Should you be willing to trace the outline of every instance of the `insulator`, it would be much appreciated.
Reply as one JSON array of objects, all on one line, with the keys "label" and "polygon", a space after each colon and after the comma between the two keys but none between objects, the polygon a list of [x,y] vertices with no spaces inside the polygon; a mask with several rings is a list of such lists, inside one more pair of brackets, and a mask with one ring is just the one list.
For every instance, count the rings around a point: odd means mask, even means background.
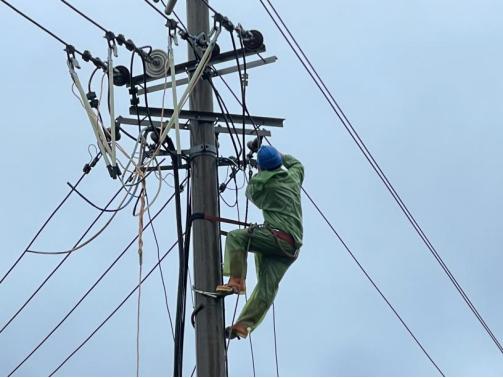
[{"label": "insulator", "polygon": [[250,50],[255,50],[259,48],[263,45],[263,40],[264,42],[263,36],[259,31],[255,30],[251,30],[246,33],[246,37],[244,38],[243,39],[243,43],[246,48]]},{"label": "insulator", "polygon": [[113,70],[113,81],[114,85],[119,86],[123,86],[128,83],[130,82],[130,74],[128,69],[124,66],[120,65],[121,66],[115,66]]},{"label": "insulator", "polygon": [[166,73],[166,67],[168,59],[167,53],[160,49],[153,49],[149,55],[152,61],[146,63],[146,72],[148,76],[155,78],[164,77]]}]

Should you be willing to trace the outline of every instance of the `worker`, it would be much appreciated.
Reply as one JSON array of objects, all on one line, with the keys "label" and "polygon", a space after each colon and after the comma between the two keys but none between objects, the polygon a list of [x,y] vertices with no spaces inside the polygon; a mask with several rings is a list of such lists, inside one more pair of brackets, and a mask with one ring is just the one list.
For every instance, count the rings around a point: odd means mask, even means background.
[{"label": "worker", "polygon": [[244,294],[246,290],[247,260],[248,251],[254,252],[257,277],[257,284],[235,324],[226,328],[226,338],[244,338],[259,325],[273,302],[277,292],[279,283],[288,268],[297,258],[303,235],[301,200],[301,187],[304,175],[303,165],[291,155],[282,155],[273,146],[261,146],[257,153],[257,162],[258,172],[250,180],[246,190],[246,197],[263,211],[264,221],[263,225],[254,225],[248,228],[235,230],[228,233],[226,240],[223,274],[230,277],[227,284],[217,286],[216,291],[222,295],[233,294]]}]

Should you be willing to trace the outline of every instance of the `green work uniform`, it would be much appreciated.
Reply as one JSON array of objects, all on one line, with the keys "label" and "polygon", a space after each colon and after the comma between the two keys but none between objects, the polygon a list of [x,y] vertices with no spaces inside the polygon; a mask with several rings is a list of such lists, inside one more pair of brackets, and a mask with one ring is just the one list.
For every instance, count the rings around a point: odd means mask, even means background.
[{"label": "green work uniform", "polygon": [[[304,175],[304,169],[301,163],[291,155],[283,155],[283,164],[286,169],[281,168],[271,171],[262,170],[253,176],[248,185],[246,192],[247,198],[263,211],[264,225],[249,228],[231,231],[227,236],[225,248],[224,275],[246,278],[247,268],[247,251],[254,252],[257,275],[257,285],[243,309],[237,321],[244,324],[252,330],[261,322],[272,303],[276,295],[279,283],[288,268],[295,260],[299,249],[302,244],[303,228],[302,229],[301,186]],[[288,242],[275,236],[272,230],[279,230],[289,234],[294,238],[294,247]]]}]

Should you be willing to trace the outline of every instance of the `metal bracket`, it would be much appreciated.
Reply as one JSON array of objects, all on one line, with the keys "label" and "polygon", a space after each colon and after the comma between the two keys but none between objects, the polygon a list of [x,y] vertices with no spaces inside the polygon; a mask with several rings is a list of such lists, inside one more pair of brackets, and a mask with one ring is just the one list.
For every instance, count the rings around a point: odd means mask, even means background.
[{"label": "metal bracket", "polygon": [[[151,86],[146,88],[146,90],[142,88],[138,88],[138,94],[150,93],[167,89],[171,88],[173,84],[172,82],[168,82]],[[209,76],[214,77],[221,76],[233,73],[239,71],[239,68],[243,69],[242,65],[238,66],[236,65],[231,67],[225,68],[218,70],[213,70],[209,71]],[[277,61],[276,55],[271,57],[267,57],[260,60],[256,60],[251,62],[247,62],[247,69],[259,67],[264,65],[273,63]],[[189,82],[189,78],[182,78],[175,81],[176,86],[184,85]]]},{"label": "metal bracket", "polygon": [[[245,135],[262,136],[271,136],[271,131],[264,129],[255,130],[248,128],[245,131]],[[138,120],[136,119],[119,116],[116,119],[117,124],[122,125],[131,125],[138,126]],[[214,128],[216,133],[223,133],[228,134],[229,130],[225,126],[217,125]],[[231,129],[231,133],[234,134],[242,135],[242,127],[236,127],[236,130]],[[140,122],[140,126],[149,126],[151,125],[149,120],[144,120]],[[188,124],[180,124],[180,130],[190,130]],[[152,122],[155,127],[161,127],[161,122],[154,120]],[[166,122],[163,123],[165,126]]]},{"label": "metal bracket", "polygon": [[[246,48],[242,49],[228,51],[211,58],[209,65],[213,65],[229,61],[234,60],[236,56],[241,56],[244,54],[247,56],[265,52],[266,48],[263,44],[262,46],[256,49],[252,50]],[[199,62],[196,60],[192,60],[187,62],[175,65],[175,74],[189,71],[197,66]],[[140,84],[145,80],[148,82],[155,80],[161,79],[164,77],[157,78],[151,77],[147,75],[140,75],[134,76],[131,80],[134,85]],[[128,88],[130,83],[127,83]]]},{"label": "metal bracket", "polygon": [[[283,127],[284,118],[265,117],[252,115],[243,117],[243,114],[232,114],[234,113],[226,114],[204,111],[180,110],[178,117],[180,119],[194,119],[203,122],[225,122],[226,119],[235,123],[236,124],[254,124],[258,126]],[[151,107],[148,108],[131,106],[129,109],[130,114],[135,115],[138,113],[140,115],[146,115],[150,114],[151,117],[160,117],[162,113],[166,119],[173,115],[174,111],[173,109],[165,108],[164,109]]]},{"label": "metal bracket", "polygon": [[188,154],[190,160],[194,159],[195,157],[202,156],[217,156],[217,151],[216,146],[212,145],[204,144],[200,144],[202,145],[196,145],[191,147]]}]

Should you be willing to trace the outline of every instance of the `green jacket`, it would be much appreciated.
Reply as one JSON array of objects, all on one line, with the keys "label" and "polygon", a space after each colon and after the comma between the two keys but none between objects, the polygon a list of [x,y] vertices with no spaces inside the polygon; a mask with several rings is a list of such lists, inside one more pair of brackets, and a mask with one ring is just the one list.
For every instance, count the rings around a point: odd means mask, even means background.
[{"label": "green jacket", "polygon": [[265,225],[291,234],[295,240],[299,248],[302,244],[303,233],[302,218],[301,197],[300,193],[304,175],[304,166],[296,159],[290,155],[283,155],[283,166],[288,169],[279,168],[273,171],[260,171],[252,177],[247,187],[246,196],[259,208],[263,211],[264,221]]}]

